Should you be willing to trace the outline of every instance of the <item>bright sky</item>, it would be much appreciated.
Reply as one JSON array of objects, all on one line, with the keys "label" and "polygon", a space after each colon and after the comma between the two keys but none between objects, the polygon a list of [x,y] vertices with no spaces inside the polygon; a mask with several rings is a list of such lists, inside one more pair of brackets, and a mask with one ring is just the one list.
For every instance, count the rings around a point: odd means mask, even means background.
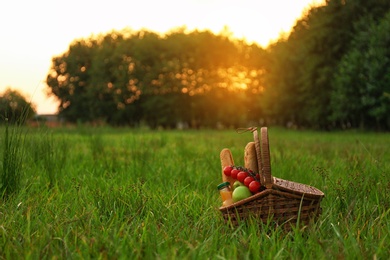
[{"label": "bright sky", "polygon": [[107,1],[85,0],[69,0],[65,1],[49,0],[6,0],[0,2],[0,93],[8,87],[20,91],[36,105],[38,114],[57,112],[57,106],[53,99],[48,99],[45,93],[46,85],[45,80],[51,65],[51,58],[66,52],[70,43],[76,38],[87,38],[93,34],[104,33],[113,29],[120,30],[127,27],[136,31],[143,28],[156,32],[166,32],[177,27],[185,26],[190,30],[197,29],[209,29],[216,33],[220,32],[226,25],[237,38],[244,38],[250,42],[256,42],[265,47],[270,41],[278,38],[281,32],[288,32],[295,22],[310,5],[322,3],[323,0],[187,0],[113,0]]}]

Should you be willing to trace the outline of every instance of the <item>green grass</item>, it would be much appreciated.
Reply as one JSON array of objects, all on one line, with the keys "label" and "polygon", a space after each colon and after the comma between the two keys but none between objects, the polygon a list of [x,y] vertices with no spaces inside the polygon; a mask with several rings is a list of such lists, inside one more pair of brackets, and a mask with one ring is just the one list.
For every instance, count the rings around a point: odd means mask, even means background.
[{"label": "green grass", "polygon": [[8,125],[8,119],[6,119],[6,124],[4,128],[4,132],[3,136],[2,145],[3,150],[1,158],[0,179],[0,199],[7,200],[9,197],[14,195],[20,188],[20,181],[22,162],[24,156],[23,149],[19,148],[23,146],[24,138],[24,134],[22,129],[17,125]]},{"label": "green grass", "polygon": [[[269,127],[272,170],[274,176],[311,185],[321,189],[326,195],[322,203],[323,213],[315,224],[303,232],[296,230],[287,234],[278,229],[264,231],[255,222],[233,229],[225,224],[219,211],[220,199],[216,187],[221,181],[219,153],[222,148],[231,148],[236,164],[243,164],[244,146],[253,139],[251,134],[236,134],[234,130],[226,131],[147,131],[124,129],[29,129],[24,142],[18,145],[23,157],[20,174],[21,189],[12,197],[0,202],[0,258],[9,259],[31,258],[108,259],[336,259],[388,259],[390,255],[390,168],[389,134],[349,132],[330,133],[290,131]],[[0,137],[3,144],[4,133]]]}]

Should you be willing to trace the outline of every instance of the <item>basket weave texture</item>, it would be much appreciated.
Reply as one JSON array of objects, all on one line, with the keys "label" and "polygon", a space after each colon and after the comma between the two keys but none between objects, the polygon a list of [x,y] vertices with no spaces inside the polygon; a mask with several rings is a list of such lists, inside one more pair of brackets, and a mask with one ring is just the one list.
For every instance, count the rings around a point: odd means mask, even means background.
[{"label": "basket weave texture", "polygon": [[219,209],[222,214],[225,221],[235,225],[252,217],[265,224],[271,221],[278,225],[283,225],[283,228],[290,229],[298,223],[301,225],[308,225],[318,217],[321,212],[320,202],[324,196],[323,192],[314,187],[307,185],[274,177],[271,174],[270,153],[269,148],[268,131],[266,127],[261,127],[261,143],[259,138],[257,128],[252,129],[254,138],[260,179],[265,188],[264,190],[246,199],[237,202],[227,207],[220,207]]}]

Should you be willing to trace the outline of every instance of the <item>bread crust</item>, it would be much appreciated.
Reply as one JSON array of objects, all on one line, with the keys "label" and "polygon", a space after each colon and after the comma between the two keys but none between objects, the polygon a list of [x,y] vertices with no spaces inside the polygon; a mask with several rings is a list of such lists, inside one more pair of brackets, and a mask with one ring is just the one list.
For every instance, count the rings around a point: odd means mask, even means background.
[{"label": "bread crust", "polygon": [[223,148],[220,154],[221,165],[222,169],[222,181],[225,182],[230,182],[231,187],[233,185],[235,180],[231,177],[230,176],[226,176],[223,172],[224,167],[229,166],[233,166],[234,164],[233,157],[230,150],[227,148]]},{"label": "bread crust", "polygon": [[256,153],[255,142],[250,142],[246,145],[244,154],[245,168],[249,169],[256,173],[258,173],[258,166]]}]

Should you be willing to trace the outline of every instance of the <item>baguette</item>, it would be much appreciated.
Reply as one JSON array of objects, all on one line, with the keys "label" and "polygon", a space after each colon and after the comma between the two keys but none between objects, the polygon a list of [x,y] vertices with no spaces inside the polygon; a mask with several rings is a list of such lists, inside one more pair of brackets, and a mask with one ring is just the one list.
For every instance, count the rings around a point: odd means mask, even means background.
[{"label": "baguette", "polygon": [[222,181],[225,182],[230,182],[232,188],[235,181],[232,177],[228,176],[226,176],[223,172],[224,167],[229,166],[233,166],[234,164],[233,157],[230,150],[226,148],[225,148],[221,151],[220,156],[222,171]]},{"label": "baguette", "polygon": [[256,154],[255,143],[254,142],[250,142],[246,145],[245,149],[244,158],[245,164],[245,168],[249,169],[256,173],[258,173],[257,158]]}]

